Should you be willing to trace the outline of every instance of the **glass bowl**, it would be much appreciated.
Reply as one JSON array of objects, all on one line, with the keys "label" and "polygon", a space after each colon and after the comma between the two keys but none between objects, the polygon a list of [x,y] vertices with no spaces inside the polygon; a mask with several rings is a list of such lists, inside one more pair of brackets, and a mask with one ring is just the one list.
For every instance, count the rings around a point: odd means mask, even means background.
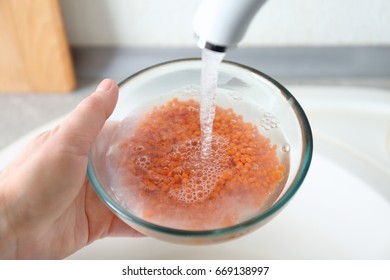
[{"label": "glass bowl", "polygon": [[87,173],[90,180],[99,197],[119,218],[133,228],[146,235],[170,242],[189,244],[206,244],[227,241],[246,234],[262,226],[283,209],[300,187],[306,175],[310,165],[313,146],[311,129],[307,118],[302,108],[290,92],[275,80],[257,70],[233,62],[223,61],[219,68],[219,77],[216,104],[222,108],[232,108],[235,114],[243,116],[244,120],[253,124],[258,130],[261,135],[270,139],[270,144],[274,147],[277,158],[284,167],[284,174],[267,203],[253,215],[234,224],[209,228],[195,228],[187,229],[148,220],[132,211],[132,202],[125,197],[136,195],[130,191],[123,195],[116,192],[116,185],[123,183],[116,172],[111,157],[113,147],[117,146],[121,139],[134,129],[134,125],[123,124],[130,114],[134,118],[143,118],[144,112],[165,104],[173,98],[180,100],[199,99],[199,86],[202,63],[200,59],[184,59],[171,61],[153,66],[143,70],[129,77],[119,84],[119,97],[118,104],[102,132],[98,137],[93,146],[90,153]]}]

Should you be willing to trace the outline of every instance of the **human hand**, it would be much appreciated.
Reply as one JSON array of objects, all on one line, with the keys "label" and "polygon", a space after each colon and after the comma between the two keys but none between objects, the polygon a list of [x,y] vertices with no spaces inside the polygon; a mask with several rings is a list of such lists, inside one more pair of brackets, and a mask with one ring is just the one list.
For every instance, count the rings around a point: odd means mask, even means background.
[{"label": "human hand", "polygon": [[75,252],[95,240],[108,236],[138,236],[142,235],[119,220],[99,199],[86,176],[88,153],[92,144],[115,107],[118,95],[118,88],[115,82],[107,79],[102,81],[94,93],[81,102],[71,114],[57,127],[40,135],[31,142],[14,162],[0,174],[0,259],[42,259],[63,258]]}]

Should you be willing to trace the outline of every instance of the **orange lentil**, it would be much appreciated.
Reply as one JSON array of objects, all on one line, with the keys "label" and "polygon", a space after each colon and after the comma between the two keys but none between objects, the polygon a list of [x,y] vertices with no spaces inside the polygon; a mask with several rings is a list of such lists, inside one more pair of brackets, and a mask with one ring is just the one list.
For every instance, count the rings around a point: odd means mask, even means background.
[{"label": "orange lentil", "polygon": [[[199,102],[192,100],[181,101],[175,98],[165,104],[154,108],[141,119],[135,128],[133,134],[118,144],[118,148],[123,156],[114,164],[124,167],[124,182],[131,189],[130,193],[138,193],[138,199],[142,201],[143,208],[141,215],[144,219],[157,223],[163,223],[161,216],[165,216],[167,221],[179,216],[185,223],[177,227],[181,228],[201,230],[232,225],[239,222],[242,209],[252,209],[255,214],[267,200],[267,194],[272,194],[274,189],[282,187],[280,183],[285,175],[285,167],[279,161],[276,154],[277,145],[272,145],[269,139],[261,135],[254,124],[246,123],[241,115],[235,114],[231,108],[225,109],[217,106],[213,132],[213,138],[224,139],[225,142],[213,142],[212,150],[219,154],[210,162],[198,160],[195,152],[199,147],[200,143]],[[179,199],[174,194],[183,190],[191,189],[190,184],[196,185],[197,196],[196,201],[189,203]],[[205,171],[212,165],[220,168],[211,175]],[[183,197],[191,200],[191,195],[184,192]],[[210,192],[199,192],[204,188],[200,186],[205,186]],[[205,219],[213,224],[205,225]],[[138,151],[136,147],[144,147]]]}]

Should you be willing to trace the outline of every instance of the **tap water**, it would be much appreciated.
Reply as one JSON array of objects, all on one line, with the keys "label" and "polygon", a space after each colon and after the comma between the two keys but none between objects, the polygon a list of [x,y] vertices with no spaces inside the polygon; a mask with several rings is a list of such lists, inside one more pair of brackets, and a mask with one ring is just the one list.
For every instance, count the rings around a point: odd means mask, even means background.
[{"label": "tap water", "polygon": [[191,85],[167,94],[163,102],[157,101],[158,106],[141,108],[135,111],[122,121],[119,127],[121,132],[116,134],[116,139],[106,153],[108,168],[112,173],[109,183],[114,194],[120,204],[131,213],[150,222],[165,226],[182,229],[205,230],[231,226],[254,216],[271,205],[281,193],[288,176],[288,160],[290,147],[281,142],[282,133],[276,132],[279,148],[268,137],[263,135],[260,130],[267,133],[280,130],[276,118],[271,114],[262,110],[255,104],[236,92],[220,89],[217,93],[218,75],[218,68],[225,54],[205,50],[202,55],[202,65],[201,86]]},{"label": "tap water", "polygon": [[203,49],[202,54],[202,68],[201,75],[200,98],[200,114],[202,153],[202,157],[206,158],[210,155],[211,149],[212,136],[213,124],[215,116],[216,100],[217,89],[218,81],[218,69],[226,53],[214,52],[207,49]]}]

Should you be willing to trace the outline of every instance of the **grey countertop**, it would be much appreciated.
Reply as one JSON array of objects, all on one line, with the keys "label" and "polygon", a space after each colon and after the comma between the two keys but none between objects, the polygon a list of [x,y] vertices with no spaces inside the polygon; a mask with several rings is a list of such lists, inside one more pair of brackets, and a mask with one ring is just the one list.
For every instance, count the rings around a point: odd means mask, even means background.
[{"label": "grey countertop", "polygon": [[10,144],[17,139],[25,134],[38,127],[69,112],[73,108],[86,96],[89,94],[96,84],[96,81],[88,80],[79,80],[79,86],[75,91],[65,95],[63,94],[48,94],[22,93],[18,94],[14,93],[5,93],[0,95],[0,130],[1,134],[0,141],[0,150]]},{"label": "grey countertop", "polygon": [[[67,94],[9,93],[0,93],[0,150],[25,134],[38,127],[69,112],[84,98],[92,92],[102,78],[109,77],[119,81],[141,69],[163,61],[188,57],[199,57],[200,53],[199,49],[186,49],[182,50],[168,49],[122,49],[108,48],[98,49],[82,48],[73,50],[78,83],[77,89]],[[291,85],[318,85],[349,86],[381,88],[390,90],[390,47],[370,48],[282,48],[238,49],[227,55],[227,59],[242,63],[259,69],[275,78],[287,87]]]}]

